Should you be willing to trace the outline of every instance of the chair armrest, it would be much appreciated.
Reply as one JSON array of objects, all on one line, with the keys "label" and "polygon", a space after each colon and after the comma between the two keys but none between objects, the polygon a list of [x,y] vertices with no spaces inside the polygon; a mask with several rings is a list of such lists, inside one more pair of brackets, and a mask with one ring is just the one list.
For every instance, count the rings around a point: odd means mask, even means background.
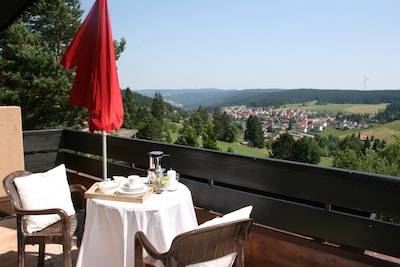
[{"label": "chair armrest", "polygon": [[55,214],[59,215],[62,221],[68,220],[69,218],[67,212],[62,209],[58,208],[47,209],[33,210],[17,209],[16,207],[15,211],[17,214],[22,215],[38,215]]},{"label": "chair armrest", "polygon": [[[84,197],[84,193],[87,191],[86,187],[80,184],[72,184],[71,186],[70,184],[70,189],[71,193],[77,193],[78,197],[79,197],[78,200],[80,201],[83,210],[86,210],[86,202]],[[76,194],[72,194],[73,197]],[[75,200],[74,203],[75,205]]]},{"label": "chair armrest", "polygon": [[70,186],[70,191],[73,192],[80,192],[83,196],[86,191],[87,191],[86,187],[80,184],[73,184],[71,185]]},{"label": "chair armrest", "polygon": [[140,247],[144,248],[149,255],[153,258],[157,259],[161,259],[165,253],[160,253],[151,243],[146,236],[142,231],[138,231],[135,235],[135,255],[137,252],[136,247]]},{"label": "chair armrest", "polygon": [[[70,227],[70,218],[66,211],[62,209],[58,208],[51,208],[53,209],[33,210],[27,210],[15,209],[16,215],[17,213],[17,224],[21,226],[21,221],[23,216],[28,215],[37,215],[56,214],[60,216],[62,227],[62,234],[66,239],[70,239],[69,233]],[[17,231],[22,231],[22,229],[21,229]]]}]

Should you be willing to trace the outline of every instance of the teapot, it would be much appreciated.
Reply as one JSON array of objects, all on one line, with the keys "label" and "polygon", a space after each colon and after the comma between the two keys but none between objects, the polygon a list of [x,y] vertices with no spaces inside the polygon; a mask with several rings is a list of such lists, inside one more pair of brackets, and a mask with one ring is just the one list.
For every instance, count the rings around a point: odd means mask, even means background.
[{"label": "teapot", "polygon": [[166,154],[162,151],[151,151],[148,153],[149,159],[149,164],[148,175],[150,182],[154,181],[154,180],[158,175],[158,177],[162,177],[163,176],[165,172],[165,167],[164,169],[161,165],[161,159],[166,156],[169,156],[169,154]]}]

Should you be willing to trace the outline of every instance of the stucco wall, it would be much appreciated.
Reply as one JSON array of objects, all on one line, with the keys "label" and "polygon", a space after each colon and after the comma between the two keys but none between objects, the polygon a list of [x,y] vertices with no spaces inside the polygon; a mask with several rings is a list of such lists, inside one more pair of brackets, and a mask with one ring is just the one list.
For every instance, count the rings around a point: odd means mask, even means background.
[{"label": "stucco wall", "polygon": [[0,191],[0,197],[6,196],[4,189],[2,185],[3,178],[9,173],[16,170],[24,170],[23,138],[22,131],[21,112],[20,107],[14,106],[0,106],[0,178],[1,182]]}]

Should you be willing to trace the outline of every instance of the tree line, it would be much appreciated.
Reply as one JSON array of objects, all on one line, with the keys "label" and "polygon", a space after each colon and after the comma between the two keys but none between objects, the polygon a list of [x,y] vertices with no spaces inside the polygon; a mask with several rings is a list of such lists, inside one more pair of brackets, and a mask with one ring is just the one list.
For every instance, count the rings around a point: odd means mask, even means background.
[{"label": "tree line", "polygon": [[225,106],[244,105],[254,107],[278,107],[290,104],[305,103],[315,100],[317,105],[332,104],[369,104],[392,103],[400,101],[400,90],[370,90],[366,91],[360,90],[338,90],[332,89],[328,90],[308,89],[274,90],[263,89],[256,90],[241,90],[229,93],[229,96],[218,102],[218,106]]}]

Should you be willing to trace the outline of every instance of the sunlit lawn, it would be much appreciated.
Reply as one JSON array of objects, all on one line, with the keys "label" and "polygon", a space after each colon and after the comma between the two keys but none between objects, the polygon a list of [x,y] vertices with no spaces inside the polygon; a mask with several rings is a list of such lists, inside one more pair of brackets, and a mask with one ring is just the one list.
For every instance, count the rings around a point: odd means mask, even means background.
[{"label": "sunlit lawn", "polygon": [[400,120],[395,120],[397,121],[393,121],[386,124],[384,126],[388,128],[396,131],[400,131]]},{"label": "sunlit lawn", "polygon": [[318,165],[326,167],[332,167],[333,159],[331,158],[325,157],[321,157],[321,160],[319,164]]},{"label": "sunlit lawn", "polygon": [[306,110],[319,111],[335,112],[352,113],[358,113],[362,114],[367,113],[379,113],[377,112],[382,111],[386,108],[387,104],[388,103],[372,104],[336,104],[318,105],[310,102],[305,105],[299,104],[287,105],[286,108],[291,107],[297,108],[301,108]]},{"label": "sunlit lawn", "polygon": [[227,152],[229,147],[231,147],[233,151],[234,154],[247,155],[245,156],[258,157],[265,158],[269,156],[269,152],[267,149],[263,148],[264,149],[250,147],[246,145],[240,145],[242,144],[236,142],[232,143],[229,143],[218,141],[217,144],[221,151]]},{"label": "sunlit lawn", "polygon": [[400,120],[399,120],[384,124],[370,123],[371,128],[361,130],[359,129],[354,129],[342,131],[343,130],[338,130],[332,127],[328,127],[318,134],[324,137],[328,137],[330,135],[341,138],[341,139],[347,136],[351,136],[353,134],[357,135],[362,134],[367,134],[371,140],[371,138],[383,140],[389,140],[392,135],[400,135]]}]

